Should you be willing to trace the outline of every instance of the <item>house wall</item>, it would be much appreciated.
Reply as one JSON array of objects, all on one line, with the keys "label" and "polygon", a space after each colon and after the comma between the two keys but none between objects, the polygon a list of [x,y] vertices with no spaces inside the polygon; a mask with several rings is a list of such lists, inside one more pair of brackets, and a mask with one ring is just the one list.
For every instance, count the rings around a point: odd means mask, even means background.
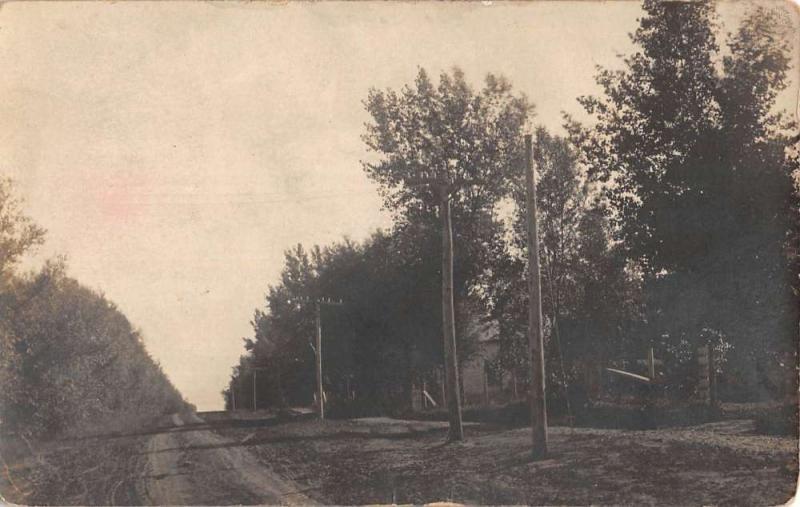
[{"label": "house wall", "polygon": [[[479,349],[474,358],[462,365],[459,373],[462,386],[462,405],[467,406],[480,406],[507,401],[512,390],[510,377],[504,380],[508,392],[503,394],[503,385],[489,383],[486,374],[486,362],[494,359],[498,352],[498,344],[495,340],[479,342]],[[441,370],[436,372],[426,382],[418,381],[412,387],[412,410],[423,410],[435,408],[432,404],[423,397],[423,386],[435,402],[437,407],[442,407],[443,387],[443,378]]]},{"label": "house wall", "polygon": [[500,386],[491,386],[487,385],[486,371],[486,363],[496,357],[498,347],[496,342],[492,341],[486,341],[479,344],[479,350],[475,358],[466,363],[462,366],[461,375],[462,379],[464,403],[466,405],[482,405],[487,404],[487,394],[490,402],[491,402],[493,392],[500,389]]}]

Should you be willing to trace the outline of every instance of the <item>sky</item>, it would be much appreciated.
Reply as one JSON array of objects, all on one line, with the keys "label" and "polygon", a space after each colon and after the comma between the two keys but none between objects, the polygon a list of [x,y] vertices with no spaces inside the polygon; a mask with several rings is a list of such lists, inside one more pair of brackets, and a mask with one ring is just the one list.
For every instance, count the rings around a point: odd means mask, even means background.
[{"label": "sky", "polygon": [[[375,229],[392,225],[374,186],[366,177],[359,162],[370,157],[361,138],[368,117],[362,103],[371,87],[397,89],[412,81],[421,66],[434,76],[457,65],[477,88],[487,73],[503,74],[536,104],[536,122],[558,131],[563,111],[585,120],[575,97],[600,92],[594,81],[595,66],[619,67],[618,55],[633,50],[628,37],[641,13],[638,2],[558,2],[522,3],[201,3],[175,2],[155,3],[9,2],[0,7],[0,173],[14,178],[28,215],[47,230],[47,243],[25,264],[31,268],[56,255],[67,256],[70,275],[110,298],[143,333],[145,345],[183,395],[201,410],[220,409],[224,403],[220,394],[243,349],[242,338],[252,335],[250,320],[271,284],[278,282],[285,250],[298,243],[325,245],[346,236],[360,240]],[[747,3],[721,4],[721,21],[727,25],[741,16]],[[794,85],[780,100],[794,112],[797,91]]]}]

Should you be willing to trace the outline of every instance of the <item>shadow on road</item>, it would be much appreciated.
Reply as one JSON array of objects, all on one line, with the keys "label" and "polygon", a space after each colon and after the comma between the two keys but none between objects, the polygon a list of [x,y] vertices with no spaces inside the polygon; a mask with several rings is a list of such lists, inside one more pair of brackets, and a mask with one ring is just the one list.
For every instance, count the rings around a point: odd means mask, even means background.
[{"label": "shadow on road", "polygon": [[264,416],[246,419],[226,418],[218,418],[197,422],[187,422],[179,426],[162,423],[155,423],[150,427],[138,430],[125,432],[121,431],[76,437],[64,438],[64,442],[75,442],[96,440],[100,441],[142,436],[149,436],[164,433],[172,433],[229,428],[261,428],[291,421],[299,421],[313,418],[315,414],[265,414]]},{"label": "shadow on road", "polygon": [[[416,439],[423,435],[446,434],[447,428],[435,428],[424,430],[411,430],[401,433],[364,432],[352,431],[342,431],[330,433],[313,435],[296,435],[249,439],[245,442],[234,441],[216,444],[192,445],[187,446],[161,449],[146,454],[172,452],[182,450],[206,450],[241,447],[245,447],[296,442],[329,441],[345,438],[369,440],[380,439],[393,440]],[[262,427],[274,425],[282,421],[276,421],[270,424],[261,425]]]}]

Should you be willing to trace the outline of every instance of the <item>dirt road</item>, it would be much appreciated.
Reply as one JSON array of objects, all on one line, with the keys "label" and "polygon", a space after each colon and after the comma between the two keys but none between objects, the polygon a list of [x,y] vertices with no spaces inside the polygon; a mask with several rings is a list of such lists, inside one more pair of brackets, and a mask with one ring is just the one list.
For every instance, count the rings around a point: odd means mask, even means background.
[{"label": "dirt road", "polygon": [[175,415],[171,419],[173,427],[151,435],[145,447],[146,464],[144,474],[137,489],[143,503],[155,505],[193,505],[206,504],[219,505],[242,504],[310,504],[315,503],[300,492],[295,484],[280,477],[254,457],[240,442],[223,437],[211,431],[205,421],[195,414]]}]

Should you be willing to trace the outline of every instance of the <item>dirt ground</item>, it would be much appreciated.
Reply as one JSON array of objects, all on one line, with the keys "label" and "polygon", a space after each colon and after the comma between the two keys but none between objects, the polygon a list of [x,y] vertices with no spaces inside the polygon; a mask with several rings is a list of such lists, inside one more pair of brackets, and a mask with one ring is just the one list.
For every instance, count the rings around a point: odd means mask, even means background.
[{"label": "dirt ground", "polygon": [[[124,435],[115,434],[77,439],[62,439],[10,454],[7,445],[3,446],[2,472],[0,476],[0,501],[28,505],[166,505],[313,504],[313,500],[298,492],[297,486],[275,474],[270,467],[259,461],[247,448],[212,431],[211,426],[194,414],[174,414],[150,428]],[[228,425],[238,421],[227,420]],[[20,459],[12,459],[15,453]]]},{"label": "dirt ground", "polygon": [[0,441],[2,453],[0,480],[0,503],[11,503],[23,505],[132,505],[141,502],[136,489],[136,480],[145,474],[144,461],[139,458],[147,437],[137,435],[102,438],[69,439],[26,445],[21,442]]},{"label": "dirt ground", "polygon": [[752,435],[752,420],[727,421],[688,428],[639,431],[550,428],[550,457],[534,463],[528,459],[529,435],[528,429],[506,430],[473,424],[466,427],[467,442],[443,446],[446,430],[442,423],[375,418],[347,421],[303,421],[248,428],[220,427],[217,431],[249,448],[263,463],[300,486],[305,494],[321,503],[335,504],[457,502],[472,504],[658,504],[703,505],[715,504],[774,505],[784,503],[794,494],[797,475],[797,441],[793,438]]},{"label": "dirt ground", "polygon": [[270,413],[241,413],[179,414],[134,433],[54,442],[36,449],[27,459],[14,462],[4,448],[0,489],[5,501],[23,504],[90,505],[127,505],[148,504],[201,505],[317,503],[344,505],[451,501],[469,504],[583,505],[591,504],[772,505],[784,503],[794,494],[798,468],[796,438],[755,435],[753,420],[740,419],[682,428],[639,431],[554,427],[550,429],[550,457],[536,463],[528,459],[530,430],[466,424],[467,442],[444,445],[446,423],[431,421],[404,421],[382,418],[319,422],[310,413],[284,420]]},{"label": "dirt ground", "polygon": [[233,505],[237,504],[306,505],[314,502],[298,491],[296,486],[275,474],[269,466],[259,462],[247,448],[212,431],[207,423],[194,414],[173,415],[174,430],[154,434],[149,440],[144,453],[146,473],[138,483],[140,487],[140,502],[152,505]]}]

